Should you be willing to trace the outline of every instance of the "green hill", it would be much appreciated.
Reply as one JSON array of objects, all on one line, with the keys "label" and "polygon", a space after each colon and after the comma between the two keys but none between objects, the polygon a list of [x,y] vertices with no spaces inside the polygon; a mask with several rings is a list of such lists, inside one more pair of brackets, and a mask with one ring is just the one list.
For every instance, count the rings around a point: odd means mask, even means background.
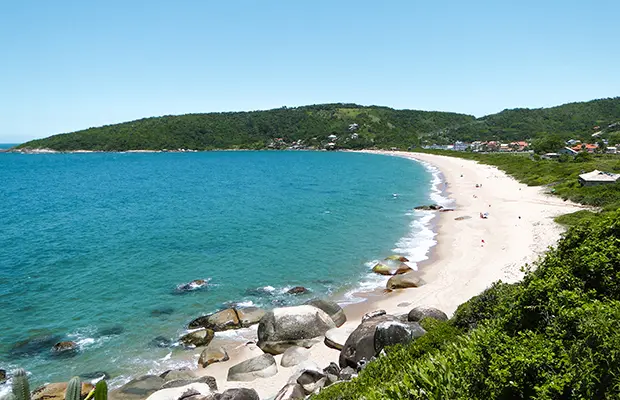
[{"label": "green hill", "polygon": [[591,135],[599,130],[608,131],[620,131],[620,126],[608,128],[608,126],[620,121],[620,96],[615,98],[601,99],[584,102],[571,103],[549,108],[530,109],[526,108],[509,109],[496,114],[488,115],[461,125],[439,130],[428,135],[427,140],[432,141],[450,142],[456,140],[470,141],[479,140],[499,140],[510,141],[535,138],[550,134],[554,134],[566,139],[573,138],[583,140],[591,140]]},{"label": "green hill", "polygon": [[508,141],[538,138],[550,134],[566,139],[571,138],[590,140],[596,126],[613,137],[619,137],[620,125],[609,127],[620,120],[620,97],[561,105],[549,108],[531,109],[522,108],[509,110],[479,118],[464,114],[410,110],[397,110],[385,107],[338,103],[276,109],[263,111],[212,113],[156,117],[93,128],[31,141],[17,147],[21,149],[46,148],[60,151],[85,150],[118,151],[136,149],[152,150],[173,149],[194,149],[198,150],[239,148],[262,149],[272,144],[280,137],[283,141],[275,146],[285,147],[299,140],[307,147],[320,147],[329,142],[328,135],[337,135],[336,145],[341,148],[392,147],[406,148],[423,143],[450,143],[455,141],[494,140]]},{"label": "green hill", "polygon": [[[301,139],[306,146],[321,146],[329,141],[328,135],[338,135],[337,146],[347,148],[361,148],[375,146],[410,146],[416,143],[419,134],[448,126],[474,121],[474,116],[453,113],[400,110],[374,106],[366,107],[353,104],[325,104],[292,108],[283,108],[264,111],[193,114],[149,118],[58,135],[21,144],[18,148],[48,148],[61,151],[68,151],[80,149],[114,151],[137,149],[183,149],[266,148],[275,138],[281,138],[288,144]],[[351,128],[351,124],[358,124],[358,128]]]}]

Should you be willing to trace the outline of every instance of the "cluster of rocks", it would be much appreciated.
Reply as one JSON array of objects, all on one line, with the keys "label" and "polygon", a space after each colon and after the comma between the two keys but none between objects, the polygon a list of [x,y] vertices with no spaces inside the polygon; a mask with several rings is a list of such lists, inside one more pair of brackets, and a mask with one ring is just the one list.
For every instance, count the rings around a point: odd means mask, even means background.
[{"label": "cluster of rocks", "polygon": [[430,204],[432,205],[428,205],[418,206],[413,209],[417,210],[436,211],[445,212],[450,211],[454,211],[454,209],[450,208],[446,208],[440,205],[436,204]]},{"label": "cluster of rocks", "polygon": [[389,291],[396,289],[414,288],[422,285],[423,283],[418,272],[414,270],[408,265],[405,263],[409,261],[405,256],[393,255],[388,257],[382,262],[377,263],[373,268],[373,272],[381,275],[390,276],[390,278],[386,284],[386,290]]}]

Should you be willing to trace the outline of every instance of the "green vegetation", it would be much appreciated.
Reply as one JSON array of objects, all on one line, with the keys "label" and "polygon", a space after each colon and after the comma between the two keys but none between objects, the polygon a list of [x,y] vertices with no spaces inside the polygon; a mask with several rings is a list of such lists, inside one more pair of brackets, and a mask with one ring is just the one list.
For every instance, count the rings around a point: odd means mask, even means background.
[{"label": "green vegetation", "polygon": [[25,370],[20,368],[15,371],[13,375],[12,382],[12,395],[15,400],[30,400],[31,397],[30,394],[29,384],[26,372]]},{"label": "green vegetation", "polygon": [[[326,104],[293,108],[283,108],[265,111],[194,114],[149,118],[59,135],[22,144],[18,148],[47,148],[63,151],[84,149],[88,150],[117,151],[136,149],[158,150],[165,149],[192,149],[199,150],[236,148],[259,149],[267,148],[278,137],[288,144],[301,140],[305,146],[319,147],[326,144],[330,134],[338,135],[337,144],[339,148],[360,149],[374,146],[385,147],[395,146],[405,148],[417,143],[419,133],[474,120],[472,116],[452,113],[400,110],[374,106],[366,107],[350,104]],[[358,124],[358,128],[350,129],[350,124]],[[357,133],[357,138],[352,138],[353,133]]]},{"label": "green vegetation", "polygon": [[[26,370],[20,368],[14,371],[12,379],[12,393],[5,400],[31,400],[31,395]],[[65,390],[65,400],[80,400],[81,398],[82,383],[79,377],[76,376],[70,379]],[[95,400],[107,400],[108,391],[107,384],[103,379],[96,384],[94,389],[86,396],[85,400],[89,400],[94,397]]]},{"label": "green vegetation", "polygon": [[[540,150],[552,150],[564,140],[571,138],[589,142],[596,126],[601,128],[612,145],[620,140],[620,124],[613,125],[620,120],[620,97],[538,109],[513,109],[476,119],[472,116],[454,113],[407,110],[397,110],[385,107],[337,103],[260,111],[193,114],[147,118],[134,121],[94,128],[32,141],[19,145],[20,149],[46,148],[62,151],[82,150],[119,151],[137,149],[147,150],[180,149],[206,150],[215,149],[265,149],[279,137],[288,145],[301,140],[304,147],[321,147],[329,142],[328,136],[333,134],[338,137],[336,144],[338,148],[357,149],[373,147],[382,148],[396,147],[402,149],[426,143],[444,144],[456,141],[493,140],[510,141],[532,139]],[[350,124],[357,124],[358,128],[350,129]]]},{"label": "green vegetation", "polygon": [[613,211],[595,220],[570,228],[563,239],[538,262],[535,269],[530,269],[521,283],[509,285],[500,282],[460,306],[451,321],[425,326],[429,334],[407,345],[389,349],[386,355],[369,364],[355,380],[330,386],[312,399],[355,399],[551,399],[616,399],[620,397],[620,263],[620,212]]},{"label": "green vegetation", "polygon": [[429,134],[430,143],[434,141],[448,143],[457,140],[469,141],[480,140],[498,140],[511,141],[541,138],[551,134],[559,135],[563,140],[572,139],[578,139],[589,143],[592,139],[591,135],[597,131],[620,131],[620,126],[608,128],[609,126],[620,121],[620,97],[582,102],[577,102],[549,108],[532,109],[522,108],[506,110],[496,114],[489,115],[461,125],[447,128]]}]

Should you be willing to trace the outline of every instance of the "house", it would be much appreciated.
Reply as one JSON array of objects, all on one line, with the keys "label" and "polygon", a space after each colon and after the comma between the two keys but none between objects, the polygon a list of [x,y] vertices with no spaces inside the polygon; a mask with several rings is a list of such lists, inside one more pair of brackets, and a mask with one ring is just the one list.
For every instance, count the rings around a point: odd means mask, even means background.
[{"label": "house", "polygon": [[582,144],[572,147],[572,150],[579,152],[580,151],[586,151],[589,153],[594,153],[598,147],[596,144]]},{"label": "house", "polygon": [[563,154],[571,156],[575,156],[579,153],[573,149],[568,147],[564,147],[563,149],[558,150],[558,152],[557,153],[561,155]]},{"label": "house", "polygon": [[617,147],[613,146],[606,148],[606,153],[611,154],[617,154],[618,152]]},{"label": "house", "polygon": [[558,159],[560,156],[560,154],[556,153],[548,153],[544,154],[540,157],[543,159],[551,160],[552,159]]},{"label": "house", "polygon": [[355,133],[354,133],[350,135],[350,139],[353,139],[354,140],[359,138],[359,134]]},{"label": "house", "polygon": [[350,131],[354,131],[358,129],[359,125],[357,123],[353,123],[349,125],[348,130]]},{"label": "house", "polygon": [[574,146],[582,143],[581,142],[580,140],[573,139],[571,139],[567,141],[566,144],[570,146]]},{"label": "house", "polygon": [[592,186],[606,184],[613,184],[620,181],[620,174],[616,174],[595,170],[590,172],[579,175],[579,183],[583,186]]},{"label": "house", "polygon": [[334,134],[332,134],[327,137],[329,141],[333,142],[337,140],[337,136]]}]

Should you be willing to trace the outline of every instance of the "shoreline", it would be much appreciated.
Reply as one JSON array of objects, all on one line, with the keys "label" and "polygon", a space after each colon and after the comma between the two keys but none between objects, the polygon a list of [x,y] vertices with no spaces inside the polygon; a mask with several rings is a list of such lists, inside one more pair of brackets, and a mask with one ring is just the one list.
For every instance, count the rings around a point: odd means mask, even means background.
[{"label": "shoreline", "polygon": [[[543,193],[542,188],[525,186],[494,167],[467,160],[451,157],[417,153],[385,151],[362,151],[371,154],[401,157],[428,164],[438,169],[443,179],[437,185],[443,184],[442,194],[452,201],[454,212],[436,212],[431,224],[436,244],[427,251],[427,259],[416,263],[425,284],[416,288],[395,290],[387,294],[380,288],[370,291],[353,293],[363,301],[342,306],[348,321],[339,330],[349,330],[356,328],[365,313],[380,309],[395,315],[403,314],[417,306],[437,307],[451,317],[458,306],[484,290],[496,281],[517,282],[524,277],[521,267],[534,261],[559,239],[564,228],[552,221],[555,216],[582,209],[580,205],[570,203]],[[271,398],[284,386],[297,367],[285,368],[280,366],[281,355],[275,356],[279,373],[267,379],[259,379],[249,382],[226,382],[227,369],[243,360],[263,354],[254,344],[239,346],[227,362],[214,364],[196,371],[201,375],[215,376],[220,390],[237,387],[253,388],[264,398]],[[339,351],[329,348],[322,341],[310,348],[308,361],[316,363],[321,369],[338,360]],[[489,219],[481,219],[477,214],[489,211]],[[456,220],[461,215],[469,218]],[[484,185],[476,189],[476,183]]]}]

